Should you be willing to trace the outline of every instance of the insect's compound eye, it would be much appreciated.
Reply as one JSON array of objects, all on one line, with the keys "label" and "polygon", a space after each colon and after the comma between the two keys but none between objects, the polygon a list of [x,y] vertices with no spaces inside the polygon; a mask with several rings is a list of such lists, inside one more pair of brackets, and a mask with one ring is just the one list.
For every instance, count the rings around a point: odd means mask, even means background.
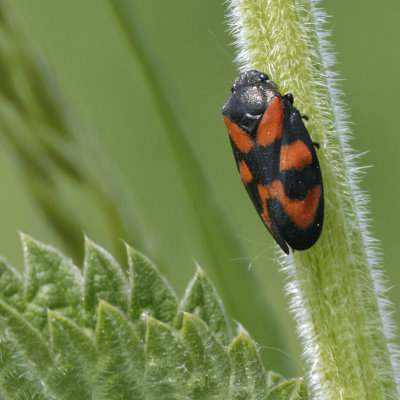
[{"label": "insect's compound eye", "polygon": [[262,73],[260,73],[259,77],[260,81],[263,81],[261,82],[269,80],[269,78],[266,74]]}]

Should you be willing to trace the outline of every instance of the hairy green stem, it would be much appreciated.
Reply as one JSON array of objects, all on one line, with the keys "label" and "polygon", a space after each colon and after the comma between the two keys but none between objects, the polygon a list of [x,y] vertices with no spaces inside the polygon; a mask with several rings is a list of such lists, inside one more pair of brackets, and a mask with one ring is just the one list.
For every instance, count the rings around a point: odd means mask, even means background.
[{"label": "hairy green stem", "polygon": [[294,312],[308,365],[308,385],[314,398],[331,400],[344,399],[397,399],[399,394],[396,384],[396,351],[392,336],[385,297],[373,240],[368,233],[364,196],[357,187],[358,177],[354,160],[355,156],[348,144],[349,129],[345,121],[346,118],[331,68],[334,60],[322,26],[326,18],[317,6],[318,0],[231,0],[230,6],[232,26],[239,50],[238,59],[242,69],[257,69],[267,73],[283,93],[293,92],[296,107],[310,117],[307,127],[313,140],[322,144],[318,154],[323,175],[325,194],[325,221],[321,238],[312,249],[281,258],[289,277],[288,291],[291,295],[291,305]]}]

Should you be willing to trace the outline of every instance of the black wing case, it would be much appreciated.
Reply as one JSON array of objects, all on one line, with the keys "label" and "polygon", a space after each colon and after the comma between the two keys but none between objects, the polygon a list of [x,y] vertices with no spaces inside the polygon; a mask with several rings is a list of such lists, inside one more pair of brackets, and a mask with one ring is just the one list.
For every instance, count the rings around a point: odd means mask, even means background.
[{"label": "black wing case", "polygon": [[[283,236],[280,231],[278,222],[275,216],[271,211],[269,205],[270,197],[269,185],[278,178],[282,128],[284,116],[283,111],[284,108],[282,99],[280,95],[275,95],[267,105],[266,109],[262,115],[254,116],[249,120],[248,114],[246,119],[239,122],[232,122],[225,114],[225,122],[228,128],[231,143],[237,166],[243,182],[250,197],[257,211],[268,230],[285,253],[289,254],[289,249]],[[254,120],[258,121],[254,125]]]},{"label": "black wing case", "polygon": [[270,210],[278,224],[278,229],[286,241],[293,249],[302,250],[310,248],[318,239],[322,229],[324,213],[324,200],[322,178],[317,155],[312,141],[299,112],[291,103],[284,98],[284,115],[280,153],[279,180],[271,190],[273,191],[269,205]]}]

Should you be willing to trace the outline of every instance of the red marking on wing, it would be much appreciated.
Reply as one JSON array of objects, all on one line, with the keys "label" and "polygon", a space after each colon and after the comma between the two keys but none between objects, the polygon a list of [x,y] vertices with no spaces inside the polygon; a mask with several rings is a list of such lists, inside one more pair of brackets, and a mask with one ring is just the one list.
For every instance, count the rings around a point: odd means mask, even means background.
[{"label": "red marking on wing", "polygon": [[247,154],[251,149],[254,145],[254,143],[250,136],[236,124],[231,121],[224,115],[224,120],[229,132],[230,136],[238,149],[243,153]]},{"label": "red marking on wing", "polygon": [[312,164],[312,155],[308,147],[301,140],[297,140],[290,144],[281,147],[280,164],[280,171],[288,170],[294,168],[300,171],[307,165]]},{"label": "red marking on wing", "polygon": [[239,165],[240,174],[243,182],[246,185],[252,181],[253,180],[253,176],[246,163],[244,160],[242,160]]},{"label": "red marking on wing", "polygon": [[284,114],[283,112],[284,106],[282,99],[280,95],[276,95],[270,102],[268,106],[263,115],[257,130],[257,143],[262,146],[267,146],[272,143],[277,139],[280,139],[282,135],[282,130]]},{"label": "red marking on wing", "polygon": [[281,204],[285,212],[291,219],[298,228],[305,229],[311,225],[314,220],[316,212],[322,192],[321,185],[318,185],[308,191],[307,194],[303,200],[291,199],[285,195],[283,184],[278,180],[275,180],[272,184],[268,186],[269,192],[271,198],[277,198]]},{"label": "red marking on wing", "polygon": [[262,202],[263,208],[263,212],[262,210],[261,216],[264,222],[268,229],[274,237],[274,235],[270,217],[268,211],[267,202],[270,197],[270,195],[268,187],[259,184],[257,187],[258,189],[259,196]]}]

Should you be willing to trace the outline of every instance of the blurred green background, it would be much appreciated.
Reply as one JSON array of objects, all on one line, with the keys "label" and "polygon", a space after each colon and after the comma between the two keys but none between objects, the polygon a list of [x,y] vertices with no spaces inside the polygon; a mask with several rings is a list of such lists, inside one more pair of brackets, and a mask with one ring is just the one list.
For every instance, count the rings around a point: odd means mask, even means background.
[{"label": "blurred green background", "polygon": [[[273,242],[250,203],[237,173],[220,110],[237,73],[234,61],[234,49],[225,21],[226,4],[209,0],[120,1],[127,7],[145,53],[150,55],[151,64],[192,151],[179,158],[176,146],[168,138],[165,125],[143,69],[143,61],[134,50],[109,0],[13,0],[5,3],[16,32],[40,60],[45,69],[46,82],[53,82],[74,135],[60,140],[60,146],[87,177],[76,179],[56,162],[46,161],[36,150],[37,160],[52,177],[42,195],[42,184],[24,171],[27,167],[4,132],[0,136],[0,181],[3,187],[0,206],[0,251],[10,263],[21,269],[23,261],[17,231],[22,231],[61,249],[82,265],[81,245],[83,232],[121,259],[123,248],[119,238],[124,239],[154,260],[181,296],[198,263],[206,270],[220,292],[232,318],[241,322],[262,347],[262,355],[268,367],[288,376],[302,374],[302,364],[293,321],[287,309],[288,300],[284,294],[285,275],[277,269]],[[380,240],[386,273],[391,289],[389,296],[396,306],[395,319],[400,323],[400,302],[398,257],[400,216],[399,156],[400,138],[398,125],[399,103],[400,26],[398,22],[400,3],[390,0],[380,4],[370,0],[355,0],[351,2],[321,2],[332,17],[329,21],[343,89],[353,124],[355,150],[369,152],[362,157],[362,165],[371,165],[360,186],[371,195],[372,233]],[[1,63],[9,63],[10,74],[17,74],[12,84],[18,86],[26,72],[14,66],[13,45],[5,34],[0,43]],[[25,119],[27,135],[31,127],[41,134],[41,127],[46,125],[46,114]],[[46,202],[65,213],[63,226],[59,211],[45,215]],[[203,171],[207,184],[197,178],[188,162]],[[36,103],[22,87],[21,94],[28,108]],[[0,69],[3,91],[7,88],[9,76]],[[124,224],[123,228],[113,222],[117,213]],[[50,201],[53,182],[56,196]],[[190,196],[187,189],[188,185],[196,189]],[[0,115],[0,131],[6,124]],[[203,207],[204,199],[211,199],[212,203]],[[102,192],[108,199],[101,201]]]}]

